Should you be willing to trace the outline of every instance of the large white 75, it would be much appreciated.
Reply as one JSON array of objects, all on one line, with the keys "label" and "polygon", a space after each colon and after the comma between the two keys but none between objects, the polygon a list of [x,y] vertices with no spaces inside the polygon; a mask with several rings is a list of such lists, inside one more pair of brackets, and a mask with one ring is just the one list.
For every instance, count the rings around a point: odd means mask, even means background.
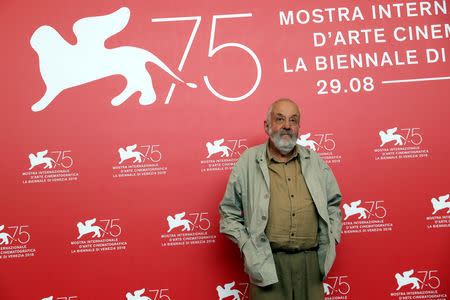
[{"label": "large white 75", "polygon": [[[203,78],[208,89],[217,97],[223,100],[230,101],[240,101],[250,96],[255,91],[259,84],[261,79],[261,65],[259,60],[255,53],[248,47],[242,44],[233,42],[229,43],[225,43],[214,47],[215,32],[217,19],[229,19],[236,18],[251,17],[252,13],[247,13],[243,14],[215,15],[213,16],[209,46],[208,57],[211,57],[224,48],[231,47],[240,48],[249,54],[253,59],[256,65],[257,70],[257,74],[255,82],[251,89],[243,95],[236,97],[228,97],[219,93],[214,89],[209,80],[207,75],[204,75]],[[201,16],[192,16],[190,17],[157,18],[152,18],[152,22],[161,22],[184,21],[195,21],[195,24],[193,28],[188,42],[177,70],[181,71],[187,58],[189,52],[192,45],[201,21]],[[171,98],[175,87],[175,82],[171,86],[166,98],[165,104],[169,104]]]},{"label": "large white 75", "polygon": [[229,101],[239,101],[244,99],[248,97],[255,91],[258,86],[260,82],[261,76],[261,65],[255,53],[251,49],[244,45],[237,43],[225,43],[213,48],[215,32],[216,24],[216,19],[233,18],[251,17],[252,16],[251,12],[246,14],[239,14],[221,15],[217,15],[213,16],[210,40],[209,46],[208,57],[212,57],[219,51],[225,48],[230,47],[236,47],[241,49],[247,52],[253,59],[256,65],[257,69],[257,77],[255,82],[252,88],[245,94],[238,97],[229,97],[219,94],[212,86],[209,81],[208,76],[205,75],[203,78],[208,89],[217,97],[224,100]]}]

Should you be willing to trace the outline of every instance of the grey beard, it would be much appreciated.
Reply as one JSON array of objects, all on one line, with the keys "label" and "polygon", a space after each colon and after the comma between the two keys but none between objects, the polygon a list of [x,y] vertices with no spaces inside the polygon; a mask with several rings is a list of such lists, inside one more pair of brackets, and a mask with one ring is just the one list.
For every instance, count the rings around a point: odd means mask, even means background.
[{"label": "grey beard", "polygon": [[[273,128],[269,127],[269,135],[274,145],[281,153],[281,154],[285,155],[292,151],[296,145],[297,138],[293,132],[284,130],[284,129],[279,131],[275,134],[273,134],[272,129]],[[281,140],[281,136],[287,133],[290,137],[292,139],[288,142]]]}]

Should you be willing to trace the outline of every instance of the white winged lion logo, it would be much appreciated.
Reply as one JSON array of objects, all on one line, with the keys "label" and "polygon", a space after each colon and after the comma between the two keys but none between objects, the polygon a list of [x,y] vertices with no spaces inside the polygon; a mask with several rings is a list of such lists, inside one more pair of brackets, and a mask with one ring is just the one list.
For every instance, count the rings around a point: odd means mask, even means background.
[{"label": "white winged lion logo", "polygon": [[343,207],[345,214],[346,215],[344,220],[347,220],[350,216],[359,214],[358,220],[359,219],[364,218],[362,219],[367,219],[367,217],[366,213],[370,215],[370,213],[367,209],[362,207],[357,207],[361,204],[361,200],[359,200],[350,203],[350,207],[348,204],[344,204]]},{"label": "white winged lion logo", "polygon": [[141,295],[145,293],[145,288],[143,289],[134,291],[134,292],[132,295],[129,291],[126,295],[127,300],[152,300],[148,297],[144,296]]},{"label": "white winged lion logo", "polygon": [[133,145],[127,146],[125,149],[121,148],[120,147],[118,151],[120,156],[120,160],[119,164],[122,164],[123,161],[128,160],[126,159],[134,158],[133,164],[134,163],[138,162],[141,163],[142,161],[141,157],[145,158],[145,156],[141,153],[138,151],[132,151],[135,150],[137,148],[137,144],[135,144]]},{"label": "white winged lion logo", "polygon": [[234,287],[235,283],[234,281],[226,284],[225,283],[223,289],[220,285],[216,287],[217,292],[220,300],[233,296],[234,297],[230,300],[241,300],[240,294],[241,295],[243,296],[243,293],[240,291],[236,289],[231,289]]},{"label": "white winged lion logo", "polygon": [[208,151],[208,155],[207,158],[211,157],[214,154],[222,152],[222,155],[219,157],[229,157],[229,151],[233,151],[228,147],[223,145],[221,145],[224,141],[223,137],[222,139],[216,140],[215,139],[212,145],[210,142],[205,143]]},{"label": "white winged lion logo", "polygon": [[432,204],[434,209],[433,214],[432,212],[433,215],[440,210],[448,209],[447,214],[449,214],[450,212],[450,202],[445,202],[450,198],[450,194],[446,194],[448,195],[439,196],[438,198],[439,200],[435,199],[437,198],[432,198],[431,201]]},{"label": "white winged lion logo", "polygon": [[53,168],[52,161],[56,166],[56,162],[53,159],[49,157],[45,157],[46,154],[47,156],[48,150],[44,150],[42,151],[36,153],[38,154],[34,155],[33,153],[29,154],[30,167],[29,170],[33,169],[36,166],[41,164],[45,164],[44,169],[49,168]]},{"label": "white winged lion logo", "polygon": [[402,139],[405,140],[405,139],[402,135],[398,134],[393,134],[397,131],[397,127],[393,127],[395,128],[387,129],[386,132],[382,131],[382,129],[379,133],[381,141],[382,142],[380,146],[381,147],[385,144],[392,141],[396,141],[395,142],[394,146],[401,145],[399,146],[403,145],[403,143]]},{"label": "white winged lion logo", "polygon": [[[0,232],[0,245],[4,244],[7,245],[13,240],[13,237],[8,234],[9,233],[4,232]],[[0,225],[0,231],[2,231],[3,230],[5,226],[4,225]]]},{"label": "white winged lion logo", "polygon": [[94,219],[86,220],[84,225],[82,222],[78,222],[77,225],[79,233],[79,236],[76,238],[79,239],[84,235],[90,233],[94,233],[92,237],[93,238],[95,237],[100,238],[101,236],[101,232],[105,232],[102,228],[96,225],[92,226],[96,221],[96,218],[92,218]]},{"label": "white winged lion logo", "polygon": [[190,221],[186,219],[181,219],[187,214],[184,212],[176,214],[175,213],[174,219],[172,216],[168,216],[167,219],[169,230],[166,232],[170,232],[172,230],[177,227],[183,227],[182,231],[186,231],[184,230],[190,231],[191,229],[190,225],[192,225],[194,228],[194,224]]},{"label": "white winged lion logo", "polygon": [[[136,92],[141,92],[139,102],[142,106],[152,104],[157,98],[152,84],[152,79],[145,66],[146,62],[154,63],[177,80],[184,83],[184,81],[172,72],[158,57],[146,50],[137,47],[125,46],[109,49],[105,48],[104,44],[106,40],[124,29],[128,23],[130,16],[130,11],[127,7],[123,7],[108,15],[83,18],[74,23],[73,30],[78,42],[74,45],[68,43],[55,29],[47,25],[39,27],[33,34],[30,40],[31,47],[38,53],[41,76],[46,86],[46,91],[43,97],[31,107],[32,111],[40,111],[46,108],[63,90],[113,75],[123,75],[127,81],[126,88],[110,102],[116,107],[121,104]],[[192,88],[198,87],[193,83],[185,83]]]},{"label": "white winged lion logo", "polygon": [[412,270],[406,271],[401,274],[397,273],[396,272],[395,277],[397,281],[398,286],[396,290],[398,290],[404,286],[406,286],[410,284],[412,284],[411,290],[416,289],[420,289],[420,284],[418,283],[424,283],[416,277],[411,277],[411,274],[412,276],[414,272],[413,268]]},{"label": "white winged lion logo", "polygon": [[301,134],[299,139],[297,139],[297,144],[302,145],[300,146],[308,147],[313,150],[316,151],[316,144],[317,146],[320,145],[316,142],[312,140],[308,140],[308,139],[311,135],[311,133],[307,133],[307,134],[302,135]]}]

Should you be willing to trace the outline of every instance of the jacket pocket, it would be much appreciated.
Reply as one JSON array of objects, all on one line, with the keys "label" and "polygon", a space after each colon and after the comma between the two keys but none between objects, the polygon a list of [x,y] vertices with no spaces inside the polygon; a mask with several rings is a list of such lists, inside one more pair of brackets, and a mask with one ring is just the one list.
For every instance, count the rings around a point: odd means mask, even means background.
[{"label": "jacket pocket", "polygon": [[245,267],[245,272],[253,279],[257,281],[263,281],[262,274],[261,275],[262,264],[264,260],[263,254],[259,252],[254,240],[251,236],[243,246],[242,251],[244,255]]}]

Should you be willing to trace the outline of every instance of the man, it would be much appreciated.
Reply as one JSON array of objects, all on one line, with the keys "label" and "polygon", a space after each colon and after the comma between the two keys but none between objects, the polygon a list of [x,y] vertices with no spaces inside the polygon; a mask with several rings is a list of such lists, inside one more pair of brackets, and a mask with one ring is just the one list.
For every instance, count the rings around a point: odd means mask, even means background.
[{"label": "man", "polygon": [[335,244],[340,242],[341,222],[341,213],[339,207],[342,197],[335,179],[330,169],[314,151],[296,144],[299,131],[300,112],[298,106],[290,99],[279,99],[270,106],[264,125],[265,132],[270,137],[266,143],[249,149],[242,154],[231,173],[224,197],[218,208],[221,216],[220,231],[236,242],[245,258],[245,270],[250,276],[250,300],[288,300],[292,299],[313,300],[324,298],[322,281],[330,270],[335,258]]}]

